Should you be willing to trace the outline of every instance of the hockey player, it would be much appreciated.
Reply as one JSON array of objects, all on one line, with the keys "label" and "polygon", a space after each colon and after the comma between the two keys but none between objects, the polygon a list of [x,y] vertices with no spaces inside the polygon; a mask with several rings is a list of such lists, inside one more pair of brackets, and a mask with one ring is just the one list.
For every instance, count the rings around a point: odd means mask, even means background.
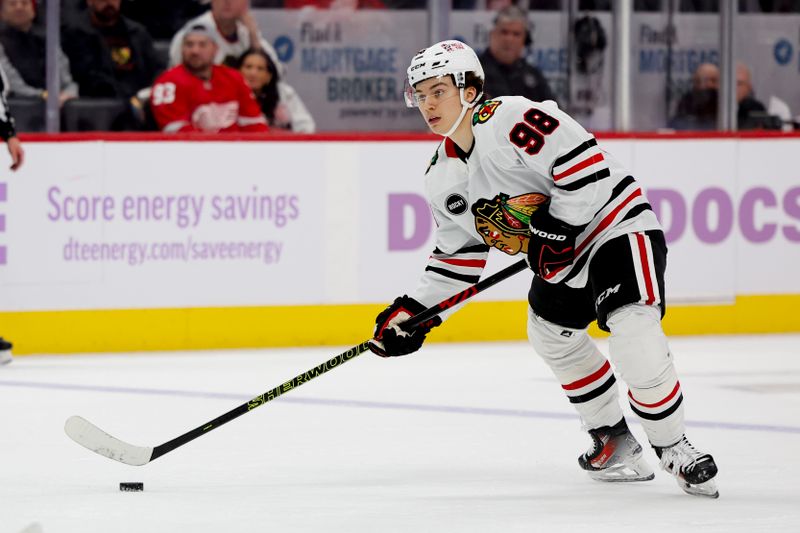
[{"label": "hockey player", "polygon": [[667,254],[663,232],[637,181],[610,155],[599,148],[594,137],[551,101],[535,102],[518,96],[482,100],[483,70],[473,50],[459,41],[444,41],[418,52],[409,65],[406,102],[418,108],[431,130],[444,137],[426,172],[426,194],[437,223],[436,247],[412,296],[402,295],[378,315],[371,350],[383,357],[406,355],[420,348],[429,330],[442,322],[438,318],[407,334],[397,324],[479,280],[490,248],[526,257],[534,275],[529,293],[528,337],[533,347],[549,366],[581,418],[592,440],[592,446],[577,462],[592,478],[603,481],[642,481],[655,477],[643,456],[642,448],[628,428],[620,406],[614,370],[586,333],[588,325],[596,319],[600,328],[610,332],[609,355],[628,390],[628,399],[664,469],[674,475],[682,489],[689,494],[718,497],[714,479],[717,469],[712,456],[693,447],[684,435],[683,396],[660,320],[664,312],[664,274]]}]

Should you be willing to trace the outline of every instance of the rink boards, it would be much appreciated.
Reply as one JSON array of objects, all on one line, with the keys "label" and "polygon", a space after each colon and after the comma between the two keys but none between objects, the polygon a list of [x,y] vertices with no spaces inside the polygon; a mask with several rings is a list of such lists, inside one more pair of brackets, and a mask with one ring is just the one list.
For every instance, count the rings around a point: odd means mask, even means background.
[{"label": "rink boards", "polygon": [[[433,137],[414,135],[283,137],[183,137],[125,136],[30,137],[26,139],[27,163],[19,173],[0,177],[0,335],[14,339],[18,353],[334,344],[351,346],[369,336],[374,313],[397,295],[411,290],[433,248],[433,221],[422,196],[425,170],[438,142]],[[795,159],[800,143],[799,136],[600,136],[600,144],[631,168],[663,223],[669,244],[666,329],[673,334],[800,331],[800,179]],[[525,337],[525,298],[530,277],[526,272],[486,292],[434,332],[434,340],[499,340]],[[496,253],[486,269],[492,272],[514,260]]]}]

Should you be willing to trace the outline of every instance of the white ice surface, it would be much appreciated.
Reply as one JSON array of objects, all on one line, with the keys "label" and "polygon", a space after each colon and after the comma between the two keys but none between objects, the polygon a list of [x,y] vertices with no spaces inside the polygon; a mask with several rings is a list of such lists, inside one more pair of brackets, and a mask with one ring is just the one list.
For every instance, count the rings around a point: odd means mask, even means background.
[{"label": "white ice surface", "polygon": [[[576,457],[590,442],[545,364],[524,344],[429,345],[417,355],[384,361],[368,353],[142,467],[128,467],[92,453],[70,441],[63,432],[64,420],[77,413],[111,434],[133,444],[155,446],[201,424],[340,353],[344,348],[292,349],[154,354],[21,357],[0,370],[0,533],[17,533],[37,522],[44,533],[410,532],[763,532],[799,532],[800,525],[800,336],[672,338],[684,395],[690,438],[699,448],[713,453],[719,465],[719,501],[686,496],[669,476],[657,469],[656,480],[638,484],[604,484],[590,480],[577,466]],[[119,492],[121,481],[144,481],[144,493]],[[642,428],[633,422],[633,430],[644,443]],[[656,456],[647,451],[652,467]]]}]

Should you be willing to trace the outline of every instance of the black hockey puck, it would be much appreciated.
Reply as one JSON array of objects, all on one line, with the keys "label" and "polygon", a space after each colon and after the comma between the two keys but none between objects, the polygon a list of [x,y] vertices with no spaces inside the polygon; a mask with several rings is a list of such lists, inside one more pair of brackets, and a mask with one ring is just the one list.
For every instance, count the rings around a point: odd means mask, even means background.
[{"label": "black hockey puck", "polygon": [[143,491],[144,487],[143,482],[120,482],[120,490],[130,492],[138,492]]}]

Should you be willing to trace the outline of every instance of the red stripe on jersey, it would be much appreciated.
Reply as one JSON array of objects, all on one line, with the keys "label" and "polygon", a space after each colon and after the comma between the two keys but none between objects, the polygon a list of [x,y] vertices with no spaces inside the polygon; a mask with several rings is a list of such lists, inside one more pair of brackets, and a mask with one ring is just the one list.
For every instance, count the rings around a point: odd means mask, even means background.
[{"label": "red stripe on jersey", "polygon": [[486,260],[470,259],[440,259],[433,257],[433,259],[445,263],[457,266],[478,267],[485,267],[486,263]]},{"label": "red stripe on jersey", "polygon": [[593,164],[604,160],[602,153],[598,153],[582,161],[571,167],[567,170],[557,175],[553,175],[554,182],[564,178],[569,176]]},{"label": "red stripe on jersey", "polygon": [[575,256],[577,257],[595,237],[607,227],[608,227],[619,212],[629,203],[634,199],[642,195],[641,189],[637,189],[610,213],[606,216],[590,235],[582,242],[576,248]]},{"label": "red stripe on jersey", "polygon": [[457,159],[458,155],[455,149],[454,142],[448,137],[444,141],[446,156]]},{"label": "red stripe on jersey", "polygon": [[581,388],[597,380],[605,374],[610,368],[610,363],[606,360],[603,366],[597,371],[593,373],[588,376],[571,383],[561,386],[565,390],[573,390]]},{"label": "red stripe on jersey", "polygon": [[628,395],[631,401],[632,401],[640,406],[647,408],[655,408],[665,404],[675,397],[678,393],[680,389],[680,385],[678,381],[670,394],[662,400],[658,402],[652,404],[648,404],[642,403],[636,400],[633,396],[631,391],[629,389]]},{"label": "red stripe on jersey", "polygon": [[650,267],[647,255],[647,251],[644,240],[644,235],[641,233],[635,233],[639,250],[639,253],[642,264],[643,276],[647,293],[646,305],[650,305],[655,301],[655,297],[653,289]]}]

